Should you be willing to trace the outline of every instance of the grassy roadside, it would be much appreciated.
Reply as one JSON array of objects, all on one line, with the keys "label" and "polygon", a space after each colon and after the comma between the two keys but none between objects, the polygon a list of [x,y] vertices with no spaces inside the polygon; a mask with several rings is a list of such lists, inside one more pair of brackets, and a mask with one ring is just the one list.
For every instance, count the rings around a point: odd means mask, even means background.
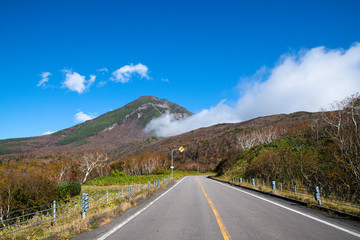
[{"label": "grassy roadside", "polygon": [[[234,183],[226,177],[218,177],[212,176],[211,178],[225,182],[236,186],[240,186],[272,194],[284,197],[301,201],[306,203],[310,207],[316,207],[318,203],[317,202],[312,194],[305,193],[300,191],[297,192],[296,196],[293,191],[284,190],[282,191],[279,190],[273,191],[271,187],[266,185],[264,186],[261,184],[253,186],[249,181],[249,183],[245,182],[240,183],[238,182]],[[347,202],[336,200],[329,201],[325,198],[322,198],[322,206],[329,209],[355,215],[360,217],[360,206],[352,204]]]},{"label": "grassy roadside", "polygon": [[[90,203],[90,208],[85,219],[81,219],[81,203],[79,203],[79,210],[63,217],[59,217],[56,221],[52,221],[52,217],[48,216],[40,219],[44,221],[48,221],[37,226],[4,236],[1,235],[5,232],[0,232],[1,239],[43,239],[54,235],[54,239],[69,239],[82,232],[88,231],[110,222],[115,215],[120,214],[130,208],[137,205],[137,200],[148,198],[156,192],[166,187],[174,181],[168,181],[164,183],[163,179],[170,176],[167,172],[164,174],[156,175],[134,176],[123,176],[119,177],[112,182],[107,179],[106,182],[109,185],[103,185],[101,181],[99,185],[95,185],[94,182],[86,184],[82,186],[82,192],[85,192],[95,199],[94,203]],[[194,171],[174,171],[174,180],[179,179],[184,176],[193,175],[210,175],[214,173],[198,173]],[[133,195],[130,200],[128,193],[129,184],[133,185]],[[106,190],[110,195],[115,197],[109,199],[108,203],[106,203]],[[158,179],[162,181],[162,185],[158,187],[153,184]],[[145,189],[145,183],[151,182],[150,190]],[[81,200],[81,196],[71,200],[75,202]],[[123,189],[124,197],[121,197],[121,189]],[[9,231],[17,230],[13,228]],[[27,227],[26,225],[21,227]]]},{"label": "grassy roadside", "polygon": [[[161,180],[162,179],[167,178],[171,176],[171,171],[164,171],[163,173],[159,174],[146,175],[118,176],[109,176],[99,177],[92,180],[85,184],[84,187],[91,186],[97,186],[97,187],[101,186],[122,185],[139,184],[156,181],[159,179]],[[173,173],[173,179],[175,180],[188,175],[208,175],[215,174],[210,172],[208,173],[199,173],[195,171],[183,171],[175,170]]]}]

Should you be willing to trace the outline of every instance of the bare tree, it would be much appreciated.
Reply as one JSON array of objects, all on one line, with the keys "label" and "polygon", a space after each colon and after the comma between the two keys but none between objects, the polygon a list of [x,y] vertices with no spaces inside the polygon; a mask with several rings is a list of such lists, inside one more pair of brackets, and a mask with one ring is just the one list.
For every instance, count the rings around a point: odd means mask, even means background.
[{"label": "bare tree", "polygon": [[74,163],[70,160],[70,159],[67,158],[63,159],[56,162],[59,162],[59,167],[57,176],[58,176],[56,181],[57,181],[58,184],[64,181],[65,178],[66,180],[66,175],[68,175]]},{"label": "bare tree", "polygon": [[108,158],[106,153],[96,152],[91,152],[89,153],[85,153],[78,159],[79,169],[84,175],[83,181],[81,182],[85,183],[88,177],[92,171],[96,168],[103,168],[106,166]]},{"label": "bare tree", "polygon": [[238,144],[239,145],[241,150],[245,150],[257,145],[269,143],[279,138],[279,134],[275,128],[267,128],[269,129],[259,130],[254,130],[249,132],[241,133],[241,134],[237,136],[237,140]]},{"label": "bare tree", "polygon": [[330,137],[338,147],[338,153],[335,151],[335,157],[339,162],[343,162],[346,171],[350,170],[353,179],[358,183],[360,182],[360,133],[358,125],[360,121],[360,96],[358,93],[332,105],[330,111],[323,111],[322,118],[325,124],[325,134]]}]

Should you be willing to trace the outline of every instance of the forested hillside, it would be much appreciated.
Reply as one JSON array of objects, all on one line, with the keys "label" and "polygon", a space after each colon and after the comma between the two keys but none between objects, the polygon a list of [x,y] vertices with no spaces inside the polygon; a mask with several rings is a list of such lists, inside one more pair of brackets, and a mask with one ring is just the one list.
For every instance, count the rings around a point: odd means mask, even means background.
[{"label": "forested hillside", "polygon": [[[185,147],[184,153],[174,151],[174,161],[175,169],[201,171],[199,172],[215,171],[220,175],[230,178],[235,177],[253,177],[284,182],[297,182],[310,188],[317,185],[326,191],[332,191],[342,196],[359,198],[360,188],[360,163],[359,158],[360,140],[358,127],[360,120],[360,100],[357,94],[334,105],[332,109],[317,113],[301,112],[262,117],[247,121],[233,124],[221,124],[206,128],[202,128],[173,137],[161,138],[150,136],[128,142],[109,149],[100,144],[91,150],[72,147],[71,151],[67,148],[52,152],[17,153],[3,155],[0,160],[0,200],[3,211],[10,211],[14,209],[40,205],[53,197],[52,193],[61,182],[71,181],[86,182],[96,177],[123,174],[131,175],[163,173],[170,168],[171,151],[181,146]],[[16,141],[6,140],[1,144],[16,145]],[[31,199],[25,207],[23,199]],[[20,141],[29,141],[28,138]],[[41,194],[36,194],[41,190]]]},{"label": "forested hillside", "polygon": [[319,117],[305,124],[296,126],[285,136],[277,140],[267,143],[248,148],[243,151],[239,150],[228,154],[226,158],[220,163],[217,169],[219,175],[230,177],[260,178],[268,181],[273,180],[280,182],[298,182],[312,190],[314,186],[320,186],[324,193],[335,193],[339,196],[348,200],[353,200],[360,199],[360,134],[359,130],[360,116],[360,100],[359,95],[355,95],[333,105],[332,111],[323,111]]}]

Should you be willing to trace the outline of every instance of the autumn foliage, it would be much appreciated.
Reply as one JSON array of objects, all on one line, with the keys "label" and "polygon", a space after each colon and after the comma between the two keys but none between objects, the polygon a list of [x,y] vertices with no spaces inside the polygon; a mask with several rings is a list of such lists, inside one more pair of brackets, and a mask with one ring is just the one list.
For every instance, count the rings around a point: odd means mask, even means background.
[{"label": "autumn foliage", "polygon": [[[223,173],[228,176],[235,176],[251,178],[259,178],[268,181],[273,180],[290,183],[296,181],[301,183],[311,190],[316,186],[320,186],[323,194],[328,195],[330,193],[347,200],[360,200],[360,130],[358,126],[360,123],[360,100],[359,95],[354,95],[346,99],[333,105],[331,111],[323,111],[320,117],[306,123],[292,127],[282,138],[267,144],[257,145],[244,151],[238,151],[235,164],[229,168],[218,168],[219,173]],[[226,166],[226,162],[222,162],[219,166]],[[227,157],[224,161],[234,161]]]},{"label": "autumn foliage", "polygon": [[114,170],[116,169],[120,171],[124,171],[128,175],[147,175],[155,173],[160,171],[164,169],[169,169],[170,165],[169,159],[165,155],[154,152],[149,153],[145,153],[138,156],[132,155],[128,157],[121,158],[118,160],[111,163],[110,167]]}]

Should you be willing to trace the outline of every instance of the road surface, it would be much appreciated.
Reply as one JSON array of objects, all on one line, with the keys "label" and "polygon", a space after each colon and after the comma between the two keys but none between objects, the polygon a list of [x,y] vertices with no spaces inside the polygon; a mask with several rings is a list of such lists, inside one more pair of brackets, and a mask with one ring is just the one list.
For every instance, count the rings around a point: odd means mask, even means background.
[{"label": "road surface", "polygon": [[181,179],[178,183],[141,206],[120,217],[111,224],[103,226],[93,231],[79,235],[74,239],[96,239],[100,240],[131,239],[242,239],[324,239],[329,240],[334,239],[360,239],[360,224],[344,221],[290,202],[228,185],[209,179],[204,176],[192,176]]}]

